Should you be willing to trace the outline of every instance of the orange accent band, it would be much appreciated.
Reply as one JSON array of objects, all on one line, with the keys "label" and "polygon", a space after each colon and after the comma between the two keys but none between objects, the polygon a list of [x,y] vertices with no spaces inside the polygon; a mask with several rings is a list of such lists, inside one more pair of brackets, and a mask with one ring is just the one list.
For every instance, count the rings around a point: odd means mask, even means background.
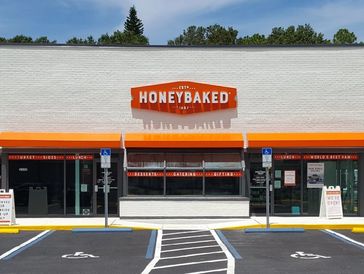
[{"label": "orange accent band", "polygon": [[248,133],[247,135],[248,143],[250,148],[260,148],[264,147],[283,148],[290,148],[323,147],[364,147],[364,133]]},{"label": "orange accent band", "polygon": [[184,133],[186,134],[178,133],[163,134],[155,133],[127,133],[125,136],[125,147],[128,148],[243,148],[243,137],[241,133]]},{"label": "orange accent band", "polygon": [[99,133],[52,133],[12,132],[2,132],[0,135],[0,146],[7,148],[90,148],[92,149],[105,147],[112,148],[121,148],[121,134],[113,133],[107,133],[103,134]]}]

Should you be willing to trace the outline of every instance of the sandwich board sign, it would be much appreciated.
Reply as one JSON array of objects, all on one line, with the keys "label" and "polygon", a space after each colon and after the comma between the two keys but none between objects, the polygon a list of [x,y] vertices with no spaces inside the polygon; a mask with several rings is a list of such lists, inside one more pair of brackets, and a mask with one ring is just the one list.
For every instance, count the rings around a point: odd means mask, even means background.
[{"label": "sandwich board sign", "polygon": [[328,186],[330,187],[323,186],[322,191],[321,199],[320,212],[320,217],[331,219],[339,218],[343,218],[343,213],[341,195],[341,191],[340,186]]},{"label": "sandwich board sign", "polygon": [[3,225],[11,225],[15,224],[15,211],[14,194],[13,189],[10,189],[7,193],[5,189],[0,189],[0,226]]}]

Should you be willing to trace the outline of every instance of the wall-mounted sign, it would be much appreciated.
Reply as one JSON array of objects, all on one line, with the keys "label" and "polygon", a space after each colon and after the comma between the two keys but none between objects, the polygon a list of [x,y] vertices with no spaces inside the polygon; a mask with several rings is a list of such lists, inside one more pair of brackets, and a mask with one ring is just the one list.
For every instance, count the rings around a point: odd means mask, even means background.
[{"label": "wall-mounted sign", "polygon": [[307,188],[322,188],[324,185],[324,163],[307,163]]},{"label": "wall-mounted sign", "polygon": [[303,155],[297,154],[276,154],[273,156],[275,161],[276,160],[301,160],[302,158],[305,160],[358,160],[358,158],[359,158],[357,154],[308,154],[301,156]]},{"label": "wall-mounted sign", "polygon": [[[166,177],[202,177],[204,174],[204,172],[200,171],[167,171],[166,173]],[[243,174],[242,173],[241,171],[205,171],[205,178],[206,177],[239,177]],[[126,174],[130,177],[162,177],[164,176],[164,172],[160,171],[130,171]]]},{"label": "wall-mounted sign", "polygon": [[10,160],[66,160],[93,160],[93,155],[52,155],[48,154],[44,155],[36,154],[29,154],[25,155],[17,154],[12,154],[14,155],[9,155],[8,158]]},{"label": "wall-mounted sign", "polygon": [[295,186],[296,184],[296,174],[295,170],[285,170],[284,173],[284,186]]},{"label": "wall-mounted sign", "polygon": [[312,154],[314,155],[310,154],[308,155],[304,155],[303,158],[305,160],[358,160],[358,155],[354,154]]},{"label": "wall-mounted sign", "polygon": [[236,108],[237,104],[236,100],[237,92],[235,88],[199,83],[186,81],[179,81],[177,82],[165,83],[161,84],[137,87],[131,88],[131,93],[132,99],[131,104],[131,108],[151,110],[180,114],[187,114],[212,111],[224,109]]}]

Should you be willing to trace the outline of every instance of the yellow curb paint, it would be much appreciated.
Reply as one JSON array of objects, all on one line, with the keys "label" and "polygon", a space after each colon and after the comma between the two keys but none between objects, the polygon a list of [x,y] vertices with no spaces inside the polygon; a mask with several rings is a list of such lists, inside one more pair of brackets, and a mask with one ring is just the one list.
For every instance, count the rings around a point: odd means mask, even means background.
[{"label": "yellow curb paint", "polygon": [[[104,228],[104,226],[102,225],[51,225],[47,225],[41,226],[43,225],[23,226],[19,225],[17,226],[13,226],[9,228],[14,229],[15,229],[23,231],[30,231],[51,230],[56,230],[69,231],[78,228]],[[130,228],[134,230],[153,230],[157,228],[152,227],[136,226],[130,227],[132,226],[109,226],[109,228]],[[0,234],[4,229],[0,228]]]},{"label": "yellow curb paint", "polygon": [[[302,228],[306,230],[321,230],[325,229],[352,230],[354,227],[363,229],[364,231],[364,225],[346,224],[283,224],[270,224],[271,229],[272,228]],[[257,225],[235,226],[229,226],[221,228],[219,229],[226,230],[241,230],[249,228],[265,228],[266,226],[262,224],[261,225]]]},{"label": "yellow curb paint", "polygon": [[17,234],[19,233],[19,229],[9,228],[0,228],[0,234],[4,233],[5,234]]},{"label": "yellow curb paint", "polygon": [[352,230],[353,233],[364,233],[364,227],[354,227]]}]

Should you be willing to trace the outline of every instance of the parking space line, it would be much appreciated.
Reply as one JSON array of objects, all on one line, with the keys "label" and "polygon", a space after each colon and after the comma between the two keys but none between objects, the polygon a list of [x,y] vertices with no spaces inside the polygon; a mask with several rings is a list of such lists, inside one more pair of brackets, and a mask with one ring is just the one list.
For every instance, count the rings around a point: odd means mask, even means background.
[{"label": "parking space line", "polygon": [[34,237],[23,243],[0,255],[0,260],[8,260],[37,243],[44,239],[50,235],[55,231],[53,230],[47,230],[40,233]]},{"label": "parking space line", "polygon": [[221,269],[208,270],[204,271],[193,272],[185,273],[186,274],[200,274],[211,273],[218,272],[227,271],[227,268],[223,268]]},{"label": "parking space line", "polygon": [[201,256],[213,254],[225,253],[222,251],[216,251],[212,252],[198,253],[183,255],[177,256],[165,257],[161,257],[160,260],[174,259],[179,258],[193,257],[197,256]]},{"label": "parking space line", "polygon": [[228,259],[218,259],[216,260],[198,261],[194,262],[190,262],[178,264],[167,265],[161,266],[157,266],[153,268],[155,269],[159,269],[170,268],[183,266],[192,265],[201,264],[210,263],[221,262],[228,261]]},{"label": "parking space line", "polygon": [[231,244],[221,231],[217,230],[216,232],[221,240],[225,245],[234,257],[236,259],[242,259],[241,255],[238,252]]},{"label": "parking space line", "polygon": [[190,236],[177,237],[173,238],[169,238],[163,239],[163,243],[165,241],[175,240],[184,239],[194,238],[207,237],[212,237],[212,235],[210,234],[206,234],[202,235],[198,235]]},{"label": "parking space line", "polygon": [[151,234],[148,245],[146,255],[146,259],[152,259],[153,257],[153,252],[155,247],[157,235],[157,231],[155,230],[154,229],[151,233]]},{"label": "parking space line", "polygon": [[182,251],[186,250],[199,249],[209,248],[216,247],[220,247],[220,245],[209,245],[207,246],[203,246],[191,247],[181,248],[161,251],[161,253],[166,253],[171,252]]},{"label": "parking space line", "polygon": [[215,242],[215,240],[203,240],[201,241],[184,242],[180,243],[166,244],[161,245],[163,246],[167,246],[180,245],[193,244],[200,243],[211,242]]},{"label": "parking space line", "polygon": [[216,231],[212,230],[211,231],[211,232],[214,237],[216,241],[220,246],[224,252],[228,260],[227,267],[227,274],[234,274],[235,272],[235,259],[233,255],[231,254],[229,250],[222,241],[217,234]]},{"label": "parking space line", "polygon": [[208,230],[192,230],[190,231],[185,231],[179,232],[167,233],[163,235],[165,236],[174,235],[185,234],[196,233],[210,231]]},{"label": "parking space line", "polygon": [[340,233],[333,231],[329,229],[324,229],[326,230],[321,230],[325,233],[335,238],[345,242],[356,246],[362,249],[364,249],[364,243],[359,242],[344,235]]},{"label": "parking space line", "polygon": [[158,230],[157,235],[157,239],[155,249],[154,257],[146,267],[141,274],[147,274],[151,272],[151,271],[155,266],[158,261],[159,261],[161,252],[161,245],[163,233],[162,230]]}]

